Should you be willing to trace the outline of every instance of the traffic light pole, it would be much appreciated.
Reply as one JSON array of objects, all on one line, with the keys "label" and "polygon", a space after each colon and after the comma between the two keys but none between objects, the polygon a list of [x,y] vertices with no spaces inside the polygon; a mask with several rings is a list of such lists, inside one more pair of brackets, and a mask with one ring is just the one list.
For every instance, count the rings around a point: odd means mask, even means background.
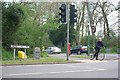
[{"label": "traffic light pole", "polygon": [[88,2],[88,6],[87,4],[88,12],[89,23],[88,28],[88,54],[90,54],[90,29],[89,31],[90,23],[90,15],[89,4],[89,0]]},{"label": "traffic light pole", "polygon": [[69,5],[70,4],[66,3],[66,16],[67,28],[67,50],[66,54],[67,58],[67,62],[69,59],[69,53],[68,49],[69,39]]}]

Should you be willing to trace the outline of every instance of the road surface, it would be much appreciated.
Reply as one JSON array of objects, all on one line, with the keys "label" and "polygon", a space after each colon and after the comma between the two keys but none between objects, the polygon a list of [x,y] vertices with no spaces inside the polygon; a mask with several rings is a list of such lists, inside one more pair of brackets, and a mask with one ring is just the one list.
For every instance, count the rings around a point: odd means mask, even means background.
[{"label": "road surface", "polygon": [[77,63],[61,64],[49,64],[33,65],[25,65],[9,66],[3,66],[2,69],[3,70],[2,77],[5,78],[118,78],[118,60],[113,60],[115,61],[103,61],[99,62],[85,63]]}]

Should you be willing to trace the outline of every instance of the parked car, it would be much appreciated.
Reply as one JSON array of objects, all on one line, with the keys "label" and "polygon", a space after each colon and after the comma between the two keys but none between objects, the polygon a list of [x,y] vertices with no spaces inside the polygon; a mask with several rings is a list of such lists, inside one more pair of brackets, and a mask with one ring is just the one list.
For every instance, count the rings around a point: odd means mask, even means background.
[{"label": "parked car", "polygon": [[75,53],[81,55],[82,53],[86,53],[88,56],[88,51],[87,46],[84,46],[80,45],[75,47],[71,49],[70,48],[71,54]]},{"label": "parked car", "polygon": [[45,49],[46,52],[50,54],[56,53],[60,54],[61,53],[61,49],[57,47],[47,47],[49,48]]}]

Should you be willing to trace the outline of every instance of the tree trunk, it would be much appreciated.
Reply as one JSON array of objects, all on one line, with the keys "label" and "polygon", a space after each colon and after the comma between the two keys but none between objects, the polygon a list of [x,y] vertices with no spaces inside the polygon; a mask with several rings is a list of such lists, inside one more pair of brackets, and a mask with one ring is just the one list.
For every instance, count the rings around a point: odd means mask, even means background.
[{"label": "tree trunk", "polygon": [[104,28],[103,33],[104,31],[104,37],[106,37],[106,32],[105,25],[105,21],[104,24]]},{"label": "tree trunk", "polygon": [[76,43],[77,41],[76,45],[80,44],[79,43],[80,34],[79,36],[79,34],[82,22],[83,22],[84,18],[85,5],[85,2],[83,2],[82,14],[81,17],[82,15],[79,25],[77,25],[76,32],[77,32],[76,39]]},{"label": "tree trunk", "polygon": [[107,29],[107,37],[111,36],[108,34],[110,33],[108,20],[107,17],[107,16],[104,10],[104,2],[102,7],[102,5],[100,5],[100,6],[102,10],[102,12],[104,19]]},{"label": "tree trunk", "polygon": [[82,42],[81,42],[83,46],[83,39],[84,29],[84,21],[83,19],[82,26],[82,35],[81,40]]},{"label": "tree trunk", "polygon": [[[98,2],[97,2],[92,12],[91,16],[90,20],[91,18],[90,23],[91,21],[90,26],[92,23],[95,28],[97,26],[94,25],[94,21],[93,16],[94,18],[94,13],[98,5]],[[93,37],[94,35],[94,33],[92,32]],[[92,25],[91,27],[91,32],[92,30]]]}]

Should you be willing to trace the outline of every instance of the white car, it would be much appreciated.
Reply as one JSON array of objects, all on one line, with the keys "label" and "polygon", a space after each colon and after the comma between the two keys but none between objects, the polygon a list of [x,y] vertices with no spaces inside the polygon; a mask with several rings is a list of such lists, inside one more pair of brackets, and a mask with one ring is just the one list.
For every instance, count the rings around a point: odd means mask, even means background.
[{"label": "white car", "polygon": [[50,54],[56,53],[60,54],[61,53],[61,49],[57,47],[47,47],[49,48],[45,49],[46,52]]}]

